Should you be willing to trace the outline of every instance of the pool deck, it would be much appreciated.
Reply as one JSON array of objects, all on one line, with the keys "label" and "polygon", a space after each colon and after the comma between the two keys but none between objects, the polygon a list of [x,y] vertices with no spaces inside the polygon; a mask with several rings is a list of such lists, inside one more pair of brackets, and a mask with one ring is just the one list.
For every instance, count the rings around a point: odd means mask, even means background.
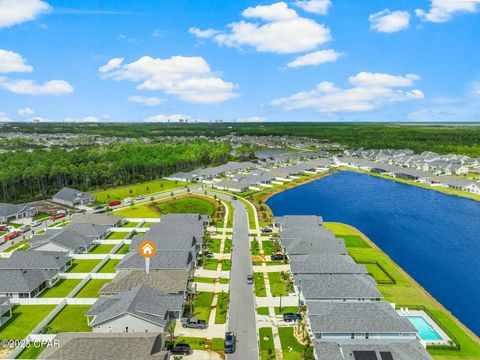
[{"label": "pool deck", "polygon": [[446,345],[450,344],[451,340],[447,334],[439,327],[435,321],[422,310],[410,310],[406,308],[404,309],[397,310],[397,313],[402,317],[422,317],[435,331],[442,339],[440,340],[426,340],[420,339],[421,343],[425,345],[423,346],[430,345]]}]

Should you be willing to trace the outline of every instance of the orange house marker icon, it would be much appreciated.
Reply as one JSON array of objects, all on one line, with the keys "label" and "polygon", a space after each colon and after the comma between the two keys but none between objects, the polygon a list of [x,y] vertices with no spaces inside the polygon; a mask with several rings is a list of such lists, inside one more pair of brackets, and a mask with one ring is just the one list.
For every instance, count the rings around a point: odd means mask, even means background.
[{"label": "orange house marker icon", "polygon": [[150,258],[154,256],[156,251],[156,247],[154,243],[153,242],[149,240],[144,240],[146,241],[141,242],[139,246],[139,250],[141,254],[144,258]]}]

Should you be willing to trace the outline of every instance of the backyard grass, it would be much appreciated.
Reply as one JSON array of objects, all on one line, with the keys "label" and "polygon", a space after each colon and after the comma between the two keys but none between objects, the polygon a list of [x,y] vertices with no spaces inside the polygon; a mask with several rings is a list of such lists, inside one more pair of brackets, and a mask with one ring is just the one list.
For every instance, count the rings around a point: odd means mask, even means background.
[{"label": "backyard grass", "polygon": [[31,342],[29,347],[25,347],[21,352],[16,358],[17,359],[37,359],[41,352],[45,349],[46,345],[36,344],[36,346],[32,343]]},{"label": "backyard grass", "polygon": [[130,244],[124,244],[117,250],[116,254],[127,254],[129,252]]},{"label": "backyard grass", "polygon": [[480,348],[478,339],[466,329],[463,325],[444,309],[437,302],[430,298],[423,288],[419,285],[411,278],[391,259],[380,249],[378,248],[360,232],[356,229],[345,224],[337,223],[325,223],[326,228],[334,231],[337,236],[350,235],[360,236],[371,247],[347,247],[349,254],[356,259],[360,259],[364,261],[376,261],[381,264],[390,275],[396,280],[396,284],[380,284],[377,286],[379,291],[383,294],[386,301],[396,303],[398,307],[424,306],[433,314],[437,321],[451,333],[457,340],[461,346],[461,351],[443,350],[429,350],[436,360],[452,360],[456,359],[471,360],[480,358]]},{"label": "backyard grass", "polygon": [[196,317],[201,320],[204,320],[208,322],[211,310],[211,305],[213,298],[213,292],[198,292],[195,297],[193,305],[193,311],[191,316]]},{"label": "backyard grass", "polygon": [[277,296],[288,296],[287,283],[281,279],[281,274],[278,272],[268,272],[268,277],[270,285],[270,289],[272,296],[276,297]]},{"label": "backyard grass", "polygon": [[119,227],[122,228],[132,228],[137,227],[139,223],[138,222],[134,222],[128,221],[126,222]]},{"label": "backyard grass", "polygon": [[132,197],[143,196],[154,194],[160,192],[167,191],[183,187],[188,184],[178,181],[178,182],[167,180],[157,180],[149,182],[119,187],[106,190],[96,191],[92,193],[96,198],[98,202],[109,202],[115,200],[122,200],[128,197]]},{"label": "backyard grass", "polygon": [[355,235],[342,235],[336,237],[343,238],[347,247],[353,247],[370,248],[370,245],[359,236]]},{"label": "backyard grass", "polygon": [[254,272],[254,283],[255,295],[258,297],[265,297],[267,296],[263,273],[259,272]]},{"label": "backyard grass", "polygon": [[60,332],[92,332],[91,328],[88,326],[87,321],[86,312],[90,309],[90,305],[66,305],[57,315],[46,327],[47,333],[50,334],[56,334]]},{"label": "backyard grass", "polygon": [[224,252],[225,254],[230,253],[232,252],[232,248],[233,244],[232,239],[228,238],[226,238],[224,244]]},{"label": "backyard grass", "polygon": [[216,309],[215,320],[215,324],[225,324],[227,316],[229,304],[229,294],[226,292],[222,292],[218,294]]},{"label": "backyard grass", "polygon": [[221,271],[230,271],[231,269],[231,260],[229,259],[223,259],[222,262],[221,267]]},{"label": "backyard grass", "polygon": [[120,240],[125,239],[128,235],[130,233],[126,232],[111,232],[107,237],[106,239],[111,240]]},{"label": "backyard grass", "polygon": [[156,223],[148,222],[144,222],[141,227],[142,228],[149,228],[154,224]]},{"label": "backyard grass", "polygon": [[[391,283],[393,284],[393,282],[381,267],[379,267],[377,263],[368,263],[366,264],[365,264],[367,271],[375,280],[378,284]],[[361,260],[357,262],[361,263]]]},{"label": "backyard grass", "polygon": [[81,279],[60,279],[54,286],[44,291],[37,297],[42,298],[62,298],[67,296],[81,281]]},{"label": "backyard grass", "polygon": [[91,271],[95,266],[99,264],[101,260],[99,259],[74,259],[72,262],[72,266],[69,268],[67,272],[80,273],[86,273],[91,272]]},{"label": "backyard grass", "polygon": [[8,340],[22,340],[55,308],[55,305],[21,305],[19,306],[15,306],[12,310],[12,318],[5,324],[0,327],[0,338]]},{"label": "backyard grass", "polygon": [[100,297],[98,293],[101,288],[104,284],[108,283],[112,280],[110,279],[90,279],[83,287],[75,296],[75,298],[93,298]]},{"label": "backyard grass", "polygon": [[278,330],[279,335],[283,354],[283,358],[286,360],[299,360],[304,359],[303,353],[306,348],[305,346],[300,344],[297,340],[294,335],[294,327],[279,327]]},{"label": "backyard grass", "polygon": [[264,360],[272,360],[276,358],[275,353],[275,349],[274,345],[272,329],[269,327],[264,327],[259,329],[259,343],[261,359]]},{"label": "backyard grass", "polygon": [[[10,252],[16,249],[21,250],[26,250],[30,248],[29,239],[25,239],[18,242],[17,242],[3,251],[4,252]],[[13,241],[15,241],[14,239]]]},{"label": "backyard grass", "polygon": [[115,267],[120,261],[120,259],[110,259],[99,269],[98,273],[115,273],[116,271]]},{"label": "backyard grass", "polygon": [[98,244],[87,253],[94,254],[107,254],[116,246],[113,244]]},{"label": "backyard grass", "polygon": [[219,260],[210,258],[205,258],[204,261],[203,265],[203,269],[208,270],[217,270]]},{"label": "backyard grass", "polygon": [[258,307],[256,310],[258,315],[264,315],[268,316],[269,314],[269,308],[267,307]]}]

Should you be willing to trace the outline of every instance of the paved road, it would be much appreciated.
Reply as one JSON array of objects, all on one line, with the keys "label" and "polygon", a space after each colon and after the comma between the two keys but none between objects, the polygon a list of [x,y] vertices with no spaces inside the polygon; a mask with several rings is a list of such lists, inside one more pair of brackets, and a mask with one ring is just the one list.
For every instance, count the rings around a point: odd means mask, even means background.
[{"label": "paved road", "polygon": [[227,196],[217,193],[218,196],[230,202],[234,209],[233,241],[232,260],[232,266],[230,276],[230,302],[228,327],[229,331],[234,331],[237,337],[237,347],[235,353],[228,355],[228,360],[255,360],[259,358],[256,328],[255,310],[255,302],[253,290],[253,285],[246,284],[247,275],[253,274],[248,236],[249,230],[248,213],[244,204],[238,200],[232,200]]}]

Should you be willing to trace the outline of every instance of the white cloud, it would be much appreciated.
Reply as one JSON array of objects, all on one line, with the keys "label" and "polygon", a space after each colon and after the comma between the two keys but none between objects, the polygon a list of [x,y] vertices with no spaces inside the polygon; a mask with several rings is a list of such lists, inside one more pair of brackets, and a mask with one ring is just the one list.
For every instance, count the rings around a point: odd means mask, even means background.
[{"label": "white cloud", "polygon": [[164,100],[157,97],[153,97],[135,96],[129,96],[128,101],[142,105],[147,106],[156,106],[164,102]]},{"label": "white cloud", "polygon": [[160,29],[155,29],[152,34],[153,37],[163,37],[163,31]]},{"label": "white cloud", "polygon": [[148,56],[144,56],[137,60],[128,64],[124,64],[109,71],[104,71],[105,76],[118,81],[124,80],[141,83],[136,88],[142,90],[160,90],[170,95],[175,96],[184,101],[192,103],[209,104],[224,102],[237,96],[234,91],[237,86],[233,83],[224,81],[217,75],[213,73],[208,64],[202,57],[173,56],[167,59],[155,58]]},{"label": "white cloud", "polygon": [[39,0],[0,0],[0,27],[10,27],[28,21],[33,20],[40,15],[51,11],[51,7],[46,2]]},{"label": "white cloud", "polygon": [[11,122],[12,120],[9,116],[9,114],[5,113],[0,111],[0,122]]},{"label": "white cloud", "polygon": [[101,73],[104,73],[120,68],[124,60],[124,58],[112,58],[112,59],[108,61],[108,63],[98,68]]},{"label": "white cloud", "polygon": [[202,30],[198,28],[194,27],[190,27],[192,28],[189,28],[189,33],[196,36],[197,37],[202,39],[209,38],[219,33],[219,31],[212,29],[208,29]]},{"label": "white cloud", "polygon": [[325,15],[329,12],[328,11],[331,4],[331,0],[301,0],[294,2],[294,6],[295,5],[303,9],[304,11],[320,15]]},{"label": "white cloud", "polygon": [[262,122],[266,121],[266,118],[263,116],[251,116],[249,117],[237,118],[237,121],[240,122]]},{"label": "white cloud", "polygon": [[339,57],[343,56],[343,54],[330,49],[328,50],[322,50],[309,53],[298,57],[292,61],[287,64],[288,67],[295,67],[293,68],[300,67],[310,65],[317,65],[329,62],[335,62]]},{"label": "white cloud", "polygon": [[144,119],[145,122],[178,122],[181,120],[186,120],[190,121],[191,117],[187,115],[178,114],[166,115],[160,114],[158,115],[151,116],[149,117]]},{"label": "white cloud", "polygon": [[63,120],[64,122],[81,123],[95,123],[99,121],[97,117],[95,116],[86,116],[84,117],[77,118],[75,117],[67,117]]},{"label": "white cloud", "polygon": [[370,28],[379,32],[392,33],[400,31],[408,28],[410,21],[410,15],[408,11],[391,11],[388,9],[384,10],[376,13],[369,16],[371,24]]},{"label": "white cloud", "polygon": [[325,113],[348,112],[359,112],[373,110],[383,106],[400,102],[418,100],[424,98],[424,93],[417,89],[409,90],[395,89],[399,87],[413,87],[413,79],[419,79],[417,75],[396,76],[385,74],[375,74],[363,72],[349,78],[349,82],[354,86],[345,90],[337,87],[332,82],[322,82],[316,86],[316,88],[310,91],[300,92],[287,97],[277,99],[272,102],[272,105],[281,107],[286,110],[305,109],[312,109],[319,112]]},{"label": "white cloud", "polygon": [[472,13],[480,11],[480,0],[431,0],[430,7],[428,11],[421,9],[416,9],[415,12],[422,20],[432,22],[439,23],[446,22],[452,19],[455,14],[462,13]]},{"label": "white cloud", "polygon": [[103,114],[102,117],[103,120],[107,120],[107,121],[111,119],[111,115],[109,114]]},{"label": "white cloud", "polygon": [[480,82],[475,82],[472,84],[471,93],[472,95],[476,97],[480,97]]},{"label": "white cloud", "polygon": [[[219,44],[231,47],[237,47],[250,46],[261,52],[282,53],[295,53],[313,50],[320,45],[331,40],[330,30],[325,26],[307,18],[300,17],[295,10],[289,8],[285,2],[280,2],[270,5],[253,7],[245,9],[242,13],[242,17],[259,19],[264,22],[248,22],[243,20],[229,24],[230,31],[214,33],[211,29],[204,30],[196,29],[196,32],[200,32],[205,37],[210,37]],[[207,36],[210,32],[211,36]]]},{"label": "white cloud", "polygon": [[26,64],[26,60],[19,54],[15,52],[7,50],[0,49],[0,73],[23,72],[33,72],[33,67]]},{"label": "white cloud", "polygon": [[27,107],[21,109],[20,110],[19,108],[18,113],[21,117],[22,116],[26,117],[31,116],[35,113],[31,108]]},{"label": "white cloud", "polygon": [[53,80],[47,81],[42,84],[38,84],[33,80],[26,80],[22,79],[14,80],[10,80],[5,77],[0,77],[0,87],[9,91],[16,94],[37,95],[62,95],[72,93],[74,90],[72,86],[67,82],[63,80]]}]

